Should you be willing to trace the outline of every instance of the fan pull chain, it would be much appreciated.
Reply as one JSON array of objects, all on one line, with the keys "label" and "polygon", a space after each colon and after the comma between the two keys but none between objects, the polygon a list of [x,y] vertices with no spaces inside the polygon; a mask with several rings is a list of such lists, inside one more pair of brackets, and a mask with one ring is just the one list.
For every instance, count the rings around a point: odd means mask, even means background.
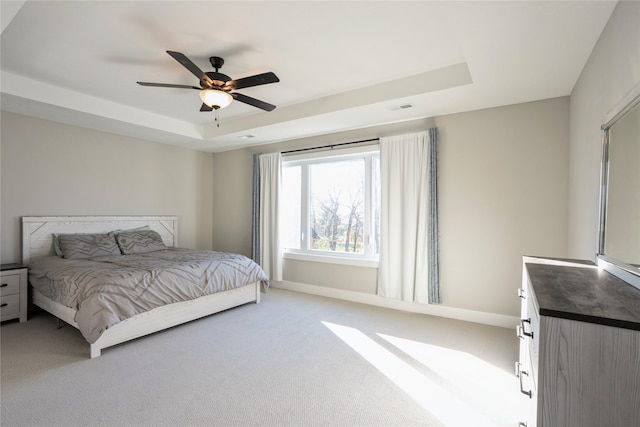
[{"label": "fan pull chain", "polygon": [[219,127],[220,127],[219,114],[219,108],[215,108],[215,118],[216,126]]}]

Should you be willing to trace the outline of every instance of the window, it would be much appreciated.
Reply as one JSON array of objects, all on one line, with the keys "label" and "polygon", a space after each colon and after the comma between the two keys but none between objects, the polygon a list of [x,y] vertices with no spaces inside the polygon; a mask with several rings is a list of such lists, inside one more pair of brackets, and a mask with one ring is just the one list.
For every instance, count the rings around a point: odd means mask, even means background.
[{"label": "window", "polygon": [[380,177],[379,173],[380,163],[378,146],[368,146],[354,149],[340,150],[340,154],[326,152],[291,156],[283,159],[282,180],[282,230],[281,241],[286,253],[293,254],[321,255],[342,258],[376,260],[379,252]]}]

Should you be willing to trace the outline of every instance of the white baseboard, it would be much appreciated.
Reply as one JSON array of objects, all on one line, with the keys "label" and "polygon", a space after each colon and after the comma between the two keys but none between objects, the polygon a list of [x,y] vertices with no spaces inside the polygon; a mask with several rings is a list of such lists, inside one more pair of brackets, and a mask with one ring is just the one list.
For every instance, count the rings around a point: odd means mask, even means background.
[{"label": "white baseboard", "polygon": [[271,282],[271,287],[349,301],[393,309],[436,316],[506,328],[514,328],[519,322],[519,317],[477,311],[451,307],[435,304],[420,304],[385,298],[376,295],[320,286],[306,284],[288,281],[282,281],[280,282]]}]

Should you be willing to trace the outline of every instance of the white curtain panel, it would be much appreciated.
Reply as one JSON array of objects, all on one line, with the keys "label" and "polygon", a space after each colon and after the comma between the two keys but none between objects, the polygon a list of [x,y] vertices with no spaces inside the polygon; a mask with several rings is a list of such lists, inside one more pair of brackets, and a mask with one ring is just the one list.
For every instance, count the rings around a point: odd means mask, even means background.
[{"label": "white curtain panel", "polygon": [[282,267],[282,253],[279,235],[280,230],[279,215],[281,180],[281,153],[261,154],[259,160],[260,187],[259,232],[260,236],[259,263],[271,280],[280,281],[283,279]]},{"label": "white curtain panel", "polygon": [[379,273],[378,295],[389,298],[429,304],[429,231],[430,191],[429,180],[430,132],[425,132],[380,138],[381,180],[381,211]]}]

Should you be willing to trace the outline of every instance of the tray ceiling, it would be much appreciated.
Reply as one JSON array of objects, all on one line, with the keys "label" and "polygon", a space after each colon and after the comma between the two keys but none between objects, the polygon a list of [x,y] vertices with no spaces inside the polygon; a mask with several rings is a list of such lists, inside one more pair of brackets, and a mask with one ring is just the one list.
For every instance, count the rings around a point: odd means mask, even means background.
[{"label": "tray ceiling", "polygon": [[[4,110],[60,122],[212,152],[396,122],[569,95],[616,4],[611,1],[524,1],[506,2],[462,1],[252,2],[120,1],[114,2],[2,1],[0,103]],[[237,91],[278,106],[270,113],[236,102],[220,112],[220,127],[214,123],[214,114],[199,112],[201,103],[196,90],[141,87],[135,81],[197,85],[197,79],[166,53],[166,49],[182,52],[205,71],[212,70],[207,58],[220,55],[226,61],[221,71],[235,79],[273,70],[281,82]]]}]

